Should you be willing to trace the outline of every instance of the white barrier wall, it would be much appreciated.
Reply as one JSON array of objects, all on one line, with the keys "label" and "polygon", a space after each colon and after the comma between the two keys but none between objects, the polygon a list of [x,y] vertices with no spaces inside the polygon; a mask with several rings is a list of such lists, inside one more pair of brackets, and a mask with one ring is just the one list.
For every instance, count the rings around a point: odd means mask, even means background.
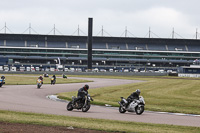
[{"label": "white barrier wall", "polygon": [[188,74],[182,73],[178,73],[178,76],[181,77],[187,77],[200,78],[200,74]]}]

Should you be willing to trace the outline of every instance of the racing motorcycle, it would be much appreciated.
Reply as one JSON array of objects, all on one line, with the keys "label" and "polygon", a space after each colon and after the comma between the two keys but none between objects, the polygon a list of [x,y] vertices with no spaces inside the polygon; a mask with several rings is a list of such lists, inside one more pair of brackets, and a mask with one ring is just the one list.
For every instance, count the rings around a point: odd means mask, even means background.
[{"label": "racing motorcycle", "polygon": [[0,79],[0,87],[4,86],[2,85],[5,84],[5,80],[4,79]]},{"label": "racing motorcycle", "polygon": [[53,84],[54,86],[55,82],[55,81],[53,77],[51,77],[51,86]]},{"label": "racing motorcycle", "polygon": [[42,85],[42,80],[38,79],[37,80],[37,88],[40,88]]},{"label": "racing motorcycle", "polygon": [[126,111],[131,112],[136,112],[137,115],[141,115],[144,111],[145,102],[143,97],[141,96],[139,96],[139,100],[135,100],[128,104],[130,105],[127,105],[128,102],[125,98],[121,97],[121,101],[118,102],[120,106],[119,108],[119,112],[121,113],[125,113]]},{"label": "racing motorcycle", "polygon": [[89,96],[91,95],[88,94],[86,95],[85,96],[85,97],[75,102],[73,101],[77,98],[74,96],[72,96],[72,101],[70,101],[67,105],[67,107],[66,107],[68,111],[72,111],[73,109],[77,109],[78,110],[82,109],[82,112],[87,112],[90,108],[90,102],[94,100]]}]

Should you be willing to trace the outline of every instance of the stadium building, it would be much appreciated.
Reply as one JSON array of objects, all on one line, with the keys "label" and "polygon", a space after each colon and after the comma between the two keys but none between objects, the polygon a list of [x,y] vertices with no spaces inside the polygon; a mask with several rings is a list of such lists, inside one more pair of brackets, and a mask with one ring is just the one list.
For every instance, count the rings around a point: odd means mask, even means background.
[{"label": "stadium building", "polygon": [[[200,58],[200,40],[196,39],[175,39],[153,38],[141,38],[119,37],[105,37],[93,36],[92,55],[92,67],[100,69],[111,69],[121,71],[128,70],[128,71],[136,69],[143,70],[156,70],[160,69],[167,70],[174,70],[181,66],[188,66],[192,64],[194,60]],[[52,35],[21,34],[0,34],[0,66],[9,67],[7,68],[15,67],[18,69],[23,66],[24,68],[29,67],[36,67],[40,70],[48,70],[52,68],[63,70],[66,68],[80,68],[83,70],[87,69],[87,36],[74,36]]]}]

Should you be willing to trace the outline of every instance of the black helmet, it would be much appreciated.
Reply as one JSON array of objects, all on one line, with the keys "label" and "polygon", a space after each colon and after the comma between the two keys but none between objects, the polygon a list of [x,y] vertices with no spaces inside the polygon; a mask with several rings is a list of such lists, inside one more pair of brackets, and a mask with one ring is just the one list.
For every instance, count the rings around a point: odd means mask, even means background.
[{"label": "black helmet", "polygon": [[136,92],[139,96],[140,95],[141,91],[138,89],[137,88]]},{"label": "black helmet", "polygon": [[89,85],[86,84],[84,87],[85,88],[88,90],[89,89]]}]

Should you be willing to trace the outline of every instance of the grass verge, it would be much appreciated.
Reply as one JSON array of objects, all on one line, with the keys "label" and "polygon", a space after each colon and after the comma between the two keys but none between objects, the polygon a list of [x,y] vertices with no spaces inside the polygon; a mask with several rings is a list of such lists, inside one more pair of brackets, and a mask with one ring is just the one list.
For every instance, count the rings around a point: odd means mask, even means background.
[{"label": "grass verge", "polygon": [[[199,87],[200,81],[199,79],[188,78],[154,77],[130,77],[132,76],[126,77],[120,76],[116,77],[102,76],[100,77],[109,78],[118,78],[122,79],[141,80],[145,81],[147,82],[143,82],[123,85],[118,86],[106,87],[94,89],[90,89],[89,92],[95,101],[91,103],[93,104],[102,105],[109,104],[113,106],[119,106],[117,102],[119,101],[121,96],[126,97],[128,97],[131,93],[137,89],[141,89],[141,94],[145,99],[146,104],[145,107],[148,110],[155,111],[159,111],[179,113],[196,114],[200,114],[200,99],[199,94],[200,96],[200,91]],[[73,92],[61,93],[58,94],[60,99],[71,100],[71,96],[76,95],[77,91]]]},{"label": "grass verge", "polygon": [[99,119],[87,118],[72,117],[68,116],[48,115],[44,114],[28,113],[21,112],[7,111],[0,110],[0,121],[2,122],[17,123],[28,124],[32,124],[48,126],[72,126],[78,128],[92,129],[95,130],[107,131],[132,132],[141,132],[148,133],[152,132],[173,133],[188,133],[186,132],[195,133],[200,132],[200,128],[198,127],[177,126],[173,125],[155,124],[141,123],[120,121],[110,120]]},{"label": "grass verge", "polygon": [[[31,85],[36,84],[36,81],[39,76],[40,75],[5,75],[6,79],[6,85]],[[72,79],[60,78],[63,76],[59,75],[58,75],[56,80],[56,84],[62,84],[77,83],[91,82],[93,81],[78,79]],[[43,78],[43,83],[46,84],[50,84],[51,82],[50,77],[52,76]]]}]

